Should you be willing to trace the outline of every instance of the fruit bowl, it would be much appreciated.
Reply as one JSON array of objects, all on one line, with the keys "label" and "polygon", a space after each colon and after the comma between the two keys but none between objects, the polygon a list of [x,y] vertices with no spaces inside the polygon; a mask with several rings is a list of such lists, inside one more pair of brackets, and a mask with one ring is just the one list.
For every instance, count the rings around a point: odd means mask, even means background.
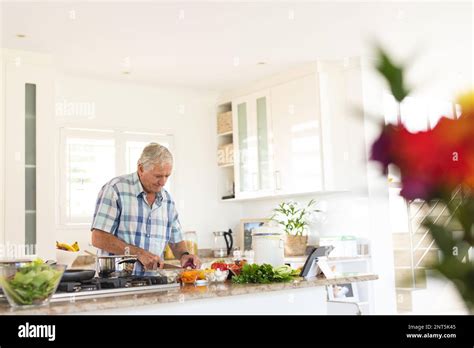
[{"label": "fruit bowl", "polygon": [[36,260],[32,262],[0,265],[0,285],[10,305],[15,308],[26,308],[47,305],[55,292],[57,287],[67,266],[58,264],[54,265],[45,264],[40,260]]},{"label": "fruit bowl", "polygon": [[198,270],[186,270],[182,272],[180,278],[182,283],[185,284],[194,284],[196,280],[197,280],[200,273],[200,271]]},{"label": "fruit bowl", "polygon": [[224,282],[227,280],[229,273],[229,271],[227,270],[222,271],[218,269],[213,272],[206,274],[206,278],[208,281],[209,282],[217,282],[219,283]]},{"label": "fruit bowl", "polygon": [[58,264],[66,265],[68,267],[66,268],[71,268],[72,265],[79,255],[81,253],[78,251],[67,251],[59,249],[56,249],[56,260]]}]

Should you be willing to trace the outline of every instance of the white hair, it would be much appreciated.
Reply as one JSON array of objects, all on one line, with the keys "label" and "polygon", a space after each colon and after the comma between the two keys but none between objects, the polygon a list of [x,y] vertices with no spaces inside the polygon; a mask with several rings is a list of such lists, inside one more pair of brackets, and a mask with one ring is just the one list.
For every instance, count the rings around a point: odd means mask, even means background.
[{"label": "white hair", "polygon": [[142,153],[138,161],[137,165],[143,165],[144,169],[148,170],[154,166],[157,165],[169,164],[173,165],[173,157],[170,151],[166,147],[161,145],[157,143],[150,143],[144,148]]}]

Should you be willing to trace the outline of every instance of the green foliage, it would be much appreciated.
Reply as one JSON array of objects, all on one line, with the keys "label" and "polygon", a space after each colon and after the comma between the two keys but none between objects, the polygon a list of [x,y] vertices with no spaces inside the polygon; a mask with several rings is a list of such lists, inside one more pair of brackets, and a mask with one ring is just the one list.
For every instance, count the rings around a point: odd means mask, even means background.
[{"label": "green foliage", "polygon": [[474,262],[469,259],[469,249],[473,247],[474,216],[471,211],[474,206],[474,198],[465,198],[458,204],[453,204],[453,201],[448,199],[442,200],[447,206],[453,220],[458,220],[463,229],[459,231],[451,227],[439,224],[428,218],[423,222],[423,226],[429,230],[439,249],[441,254],[441,260],[433,267],[454,284],[470,312],[474,314]]},{"label": "green foliage", "polygon": [[407,88],[404,83],[404,66],[397,66],[384,50],[380,47],[377,47],[377,64],[376,68],[386,80],[390,87],[391,92],[397,101],[400,102],[409,94],[409,90]]},{"label": "green foliage", "polygon": [[290,235],[302,235],[308,225],[308,220],[312,213],[316,212],[320,212],[320,210],[310,209],[317,202],[313,198],[307,205],[306,207],[300,208],[299,204],[293,201],[283,202],[279,204],[277,208],[273,209],[274,214],[269,218],[283,226],[286,233]]},{"label": "green foliage", "polygon": [[[474,239],[474,191],[462,186],[462,182],[459,182],[460,187],[452,192],[447,193],[441,189],[428,204],[444,204],[449,212],[449,222],[442,224],[427,217],[422,224],[429,232],[438,246],[441,256],[440,260],[433,265],[434,269],[453,283],[462,297],[468,310],[474,314],[474,261],[469,259],[469,250],[473,247]],[[404,80],[404,66],[395,64],[393,59],[381,47],[377,47],[377,69],[386,80],[395,99],[400,103],[409,93]]]}]

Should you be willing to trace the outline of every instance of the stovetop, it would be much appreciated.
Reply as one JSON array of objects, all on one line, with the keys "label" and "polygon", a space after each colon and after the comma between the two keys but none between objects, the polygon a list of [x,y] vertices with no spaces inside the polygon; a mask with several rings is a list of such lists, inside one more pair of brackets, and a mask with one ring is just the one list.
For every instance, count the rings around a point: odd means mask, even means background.
[{"label": "stovetop", "polygon": [[77,282],[61,282],[56,292],[53,296],[51,302],[60,302],[64,301],[75,302],[75,300],[116,296],[131,294],[138,294],[176,289],[180,287],[180,283],[168,283],[166,276],[131,276],[127,277],[101,278],[97,277],[87,281]]},{"label": "stovetop", "polygon": [[155,285],[161,285],[168,284],[166,277],[156,276],[148,276],[144,277],[138,276],[131,276],[129,277],[123,277],[101,278],[97,277],[90,280],[77,282],[71,281],[61,282],[57,289],[57,293],[61,293],[65,292],[69,293],[109,289],[116,289],[136,287],[143,287]]}]

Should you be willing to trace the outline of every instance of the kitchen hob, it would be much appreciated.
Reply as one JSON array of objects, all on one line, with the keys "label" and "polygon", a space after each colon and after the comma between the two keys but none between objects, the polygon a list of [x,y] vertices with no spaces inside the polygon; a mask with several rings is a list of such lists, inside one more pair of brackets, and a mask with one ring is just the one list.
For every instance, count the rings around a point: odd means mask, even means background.
[{"label": "kitchen hob", "polygon": [[78,282],[74,281],[61,282],[58,287],[56,292],[53,296],[51,302],[70,301],[89,298],[95,298],[133,294],[161,291],[165,291],[180,288],[180,283],[168,283],[166,276],[131,276],[125,277],[101,278],[97,277],[86,281],[82,281]]}]

